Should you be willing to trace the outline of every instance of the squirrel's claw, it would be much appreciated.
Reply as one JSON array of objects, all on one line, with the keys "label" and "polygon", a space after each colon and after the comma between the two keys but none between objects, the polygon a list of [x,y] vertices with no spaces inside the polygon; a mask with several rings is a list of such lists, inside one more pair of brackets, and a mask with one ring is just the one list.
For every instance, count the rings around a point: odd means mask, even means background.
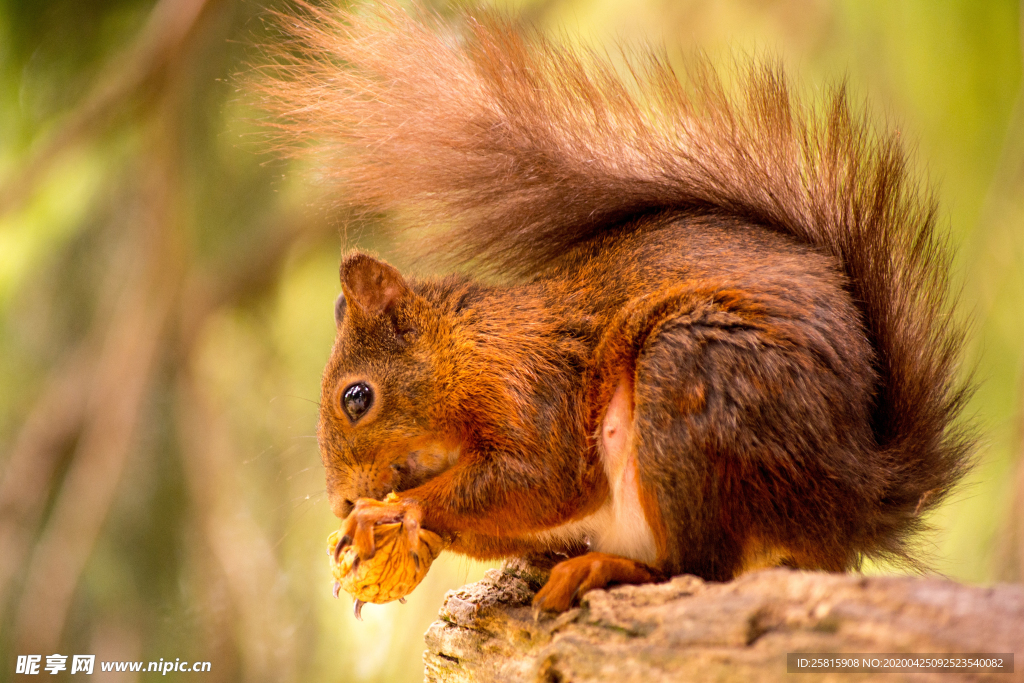
[{"label": "squirrel's claw", "polygon": [[334,549],[333,556],[335,563],[339,563],[341,554],[347,546],[351,544],[351,537],[347,535],[342,535]]},{"label": "squirrel's claw", "polygon": [[353,613],[356,619],[362,621],[361,611],[364,604],[365,604],[363,600],[356,599],[354,603]]}]

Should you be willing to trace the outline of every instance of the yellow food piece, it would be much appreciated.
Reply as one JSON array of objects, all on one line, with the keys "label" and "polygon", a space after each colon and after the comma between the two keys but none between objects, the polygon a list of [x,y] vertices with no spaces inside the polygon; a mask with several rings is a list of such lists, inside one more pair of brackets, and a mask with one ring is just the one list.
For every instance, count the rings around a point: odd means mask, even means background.
[{"label": "yellow food piece", "polygon": [[[328,539],[328,553],[330,557],[332,573],[340,587],[359,601],[381,604],[401,598],[410,593],[424,577],[433,561],[443,548],[441,536],[421,528],[418,532],[419,542],[414,549],[410,547],[410,539],[403,523],[379,524],[374,528],[375,554],[370,560],[361,561],[353,572],[352,567],[359,554],[353,546],[348,546],[335,562],[334,552],[341,535],[340,530],[332,533]],[[412,553],[413,549],[419,558],[418,566]]]}]

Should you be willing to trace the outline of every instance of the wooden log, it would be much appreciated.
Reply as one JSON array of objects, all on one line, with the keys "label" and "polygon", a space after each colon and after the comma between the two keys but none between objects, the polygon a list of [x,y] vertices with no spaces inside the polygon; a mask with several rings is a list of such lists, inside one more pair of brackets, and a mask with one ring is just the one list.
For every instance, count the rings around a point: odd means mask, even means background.
[{"label": "wooden log", "polygon": [[[745,575],[730,583],[709,583],[692,576],[679,576],[664,584],[619,587],[587,593],[579,607],[561,615],[535,618],[530,602],[546,574],[520,561],[489,572],[483,580],[449,593],[438,617],[426,633],[425,680],[432,683],[495,682],[553,682],[770,681],[793,680],[787,672],[787,653],[903,653],[907,654],[1024,653],[1024,585],[968,586],[939,578],[863,576],[774,569]],[[885,681],[1022,681],[1024,662],[1016,662],[1015,673],[887,673]],[[878,681],[879,673],[802,673],[797,681]]]}]

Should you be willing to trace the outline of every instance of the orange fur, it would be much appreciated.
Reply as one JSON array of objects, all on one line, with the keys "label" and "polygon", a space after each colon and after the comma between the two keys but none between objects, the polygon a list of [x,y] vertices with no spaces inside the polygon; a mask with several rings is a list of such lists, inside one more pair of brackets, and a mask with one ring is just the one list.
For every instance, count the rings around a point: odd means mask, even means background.
[{"label": "orange fur", "polygon": [[[730,91],[707,63],[695,62],[684,84],[658,53],[644,52],[628,61],[627,77],[594,53],[570,50],[490,16],[460,15],[457,40],[447,28],[387,6],[345,15],[299,3],[301,13],[280,22],[287,36],[260,87],[283,149],[314,154],[346,203],[429,227],[433,240],[409,247],[433,259],[490,269],[498,285],[459,277],[412,279],[367,254],[347,254],[341,266],[344,311],[324,378],[319,438],[333,503],[398,490],[398,502],[361,506],[344,524],[365,543],[367,524],[409,517],[448,537],[454,550],[481,558],[548,550],[578,555],[589,545],[616,544],[630,528],[653,537],[654,567],[641,564],[642,543],[614,562],[592,554],[571,561],[545,594],[561,610],[578,588],[687,571],[721,581],[763,559],[837,571],[857,566],[864,556],[915,562],[911,543],[923,513],[937,505],[969,467],[970,436],[955,422],[970,387],[955,378],[962,333],[951,321],[946,284],[949,256],[935,230],[935,201],[917,188],[895,133],[876,129],[850,109],[844,88],[834,87],[817,109],[796,97],[775,65],[752,63]],[[366,415],[354,420],[339,403],[356,383],[375,397]]]}]

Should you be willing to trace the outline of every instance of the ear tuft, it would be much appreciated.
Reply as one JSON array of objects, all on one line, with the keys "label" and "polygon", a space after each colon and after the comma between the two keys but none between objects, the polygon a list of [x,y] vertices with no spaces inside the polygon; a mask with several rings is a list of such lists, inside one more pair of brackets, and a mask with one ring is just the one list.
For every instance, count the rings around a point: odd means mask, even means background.
[{"label": "ear tuft", "polygon": [[375,316],[389,310],[396,302],[409,293],[409,289],[399,272],[391,266],[362,253],[355,253],[346,257],[341,263],[340,276],[344,298],[349,306],[368,316]]}]

